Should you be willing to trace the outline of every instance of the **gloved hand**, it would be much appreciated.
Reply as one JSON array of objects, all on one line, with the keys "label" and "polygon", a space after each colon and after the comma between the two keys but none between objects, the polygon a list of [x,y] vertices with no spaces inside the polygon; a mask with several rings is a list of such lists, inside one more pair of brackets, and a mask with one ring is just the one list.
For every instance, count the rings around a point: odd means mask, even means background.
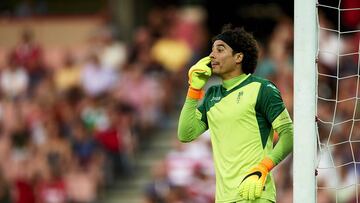
[{"label": "gloved hand", "polygon": [[255,200],[255,199],[260,197],[262,192],[263,191],[267,176],[269,172],[274,166],[275,165],[271,159],[269,158],[265,158],[256,166],[249,171],[240,184],[239,188],[239,192],[241,197],[246,200]]},{"label": "gloved hand", "polygon": [[211,68],[208,66],[211,60],[209,56],[206,56],[200,60],[188,70],[188,78],[189,78],[188,82],[190,86],[188,94],[188,97],[196,99],[200,99],[201,97],[201,89],[203,88],[210,77],[212,73]]},{"label": "gloved hand", "polygon": [[191,87],[198,90],[202,89],[205,85],[212,73],[211,70],[212,69],[208,66],[210,62],[210,58],[208,55],[200,60],[194,65],[189,69],[188,73],[189,81],[188,80],[190,87]]}]

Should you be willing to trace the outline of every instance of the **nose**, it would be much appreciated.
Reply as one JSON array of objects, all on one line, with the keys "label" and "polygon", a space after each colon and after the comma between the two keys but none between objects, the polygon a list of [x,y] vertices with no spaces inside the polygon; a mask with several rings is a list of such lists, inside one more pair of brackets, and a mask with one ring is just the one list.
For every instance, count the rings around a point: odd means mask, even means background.
[{"label": "nose", "polygon": [[209,56],[210,56],[211,59],[214,59],[215,58],[214,53],[213,51],[212,51]]}]

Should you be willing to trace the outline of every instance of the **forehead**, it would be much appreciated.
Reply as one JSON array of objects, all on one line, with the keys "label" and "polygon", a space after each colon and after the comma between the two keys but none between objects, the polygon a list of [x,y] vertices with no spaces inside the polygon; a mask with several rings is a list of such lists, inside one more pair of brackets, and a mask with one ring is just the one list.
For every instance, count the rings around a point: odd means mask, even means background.
[{"label": "forehead", "polygon": [[226,48],[230,48],[231,47],[224,42],[225,41],[219,40],[215,40],[213,44],[213,47],[217,47],[221,46]]}]

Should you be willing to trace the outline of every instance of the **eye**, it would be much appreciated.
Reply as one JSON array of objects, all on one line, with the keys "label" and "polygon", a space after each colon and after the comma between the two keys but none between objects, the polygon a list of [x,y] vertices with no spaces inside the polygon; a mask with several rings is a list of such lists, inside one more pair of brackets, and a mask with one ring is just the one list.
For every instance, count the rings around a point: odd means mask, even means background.
[{"label": "eye", "polygon": [[221,53],[225,51],[225,48],[221,46],[215,46],[217,47],[214,47],[213,46],[212,51],[217,53]]}]

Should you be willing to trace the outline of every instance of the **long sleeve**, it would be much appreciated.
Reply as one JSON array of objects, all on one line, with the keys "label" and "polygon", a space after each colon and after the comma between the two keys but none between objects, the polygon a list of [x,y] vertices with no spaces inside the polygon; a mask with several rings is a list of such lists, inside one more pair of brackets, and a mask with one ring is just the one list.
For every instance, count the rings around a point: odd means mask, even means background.
[{"label": "long sleeve", "polygon": [[274,148],[268,156],[269,156],[272,161],[276,164],[278,164],[284,159],[288,156],[287,155],[291,153],[293,148],[293,125],[292,123],[288,123],[278,127],[275,129],[278,133],[279,135],[279,139],[277,143]]},{"label": "long sleeve", "polygon": [[197,104],[198,100],[187,98],[184,104],[180,114],[178,128],[178,139],[182,142],[189,142],[196,139],[198,137],[204,132],[207,130],[207,125],[202,121],[201,120],[201,112],[197,110]]},{"label": "long sleeve", "polygon": [[292,121],[288,112],[281,97],[280,92],[275,86],[275,85],[269,82],[262,86],[262,90],[260,95],[258,98],[257,109],[265,115],[266,119],[271,125],[274,130],[279,133],[279,138],[278,142],[272,150],[266,155],[271,159],[275,165],[281,162],[286,156],[292,152],[293,146],[293,126]]}]

